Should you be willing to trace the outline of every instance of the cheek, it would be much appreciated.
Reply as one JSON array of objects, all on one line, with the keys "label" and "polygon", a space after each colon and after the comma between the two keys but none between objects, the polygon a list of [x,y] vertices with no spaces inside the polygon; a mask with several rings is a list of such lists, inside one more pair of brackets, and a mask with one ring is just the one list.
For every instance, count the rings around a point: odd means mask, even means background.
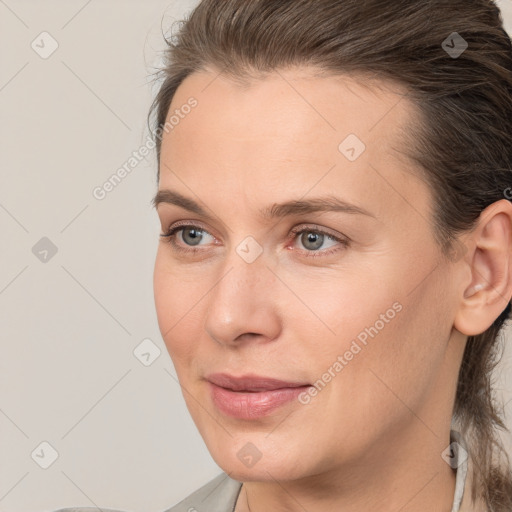
[{"label": "cheek", "polygon": [[160,331],[169,353],[175,364],[183,360],[191,357],[195,346],[195,342],[200,336],[200,332],[203,327],[204,317],[202,312],[201,301],[205,292],[190,273],[180,271],[169,263],[163,251],[159,249],[155,264],[153,280],[155,307]]},{"label": "cheek", "polygon": [[[361,428],[374,428],[363,425],[367,421],[380,429],[410,418],[410,410],[420,411],[442,366],[445,348],[451,329],[449,305],[440,303],[439,287],[443,285],[441,275],[437,284],[434,279],[426,286],[412,294],[399,296],[396,302],[389,301],[389,294],[382,293],[378,301],[378,290],[373,297],[371,307],[363,306],[365,320],[363,326],[352,323],[351,334],[340,338],[340,349],[344,350],[344,366],[333,389],[333,401],[344,403],[350,409],[351,421],[355,426],[364,418]],[[349,397],[358,396],[355,404]],[[346,315],[345,320],[348,325],[351,319]]]},{"label": "cheek", "polygon": [[[393,403],[400,408],[400,403],[395,393],[407,403],[418,403],[441,365],[446,341],[451,329],[449,304],[441,304],[439,292],[446,284],[446,276],[434,275],[411,294],[406,276],[390,271],[385,273],[386,281],[376,275],[359,278],[345,275],[343,280],[317,281],[317,287],[301,285],[296,291],[318,317],[301,307],[296,306],[288,311],[287,319],[295,332],[299,329],[306,348],[302,353],[310,363],[312,377],[320,380],[319,387],[332,388],[324,393],[325,398],[332,393],[332,399],[344,403],[351,408],[370,410],[393,408]],[[357,405],[349,403],[354,396],[358,396]]]},{"label": "cheek", "polygon": [[382,337],[382,333],[389,331],[389,327],[401,313],[400,291],[392,292],[397,288],[396,283],[379,281],[378,274],[372,274],[369,270],[364,273],[344,272],[337,275],[332,272],[326,275],[315,273],[312,277],[296,276],[286,276],[287,282],[293,282],[293,297],[291,293],[285,309],[285,317],[291,331],[297,331],[299,326],[305,340],[315,340],[307,343],[314,352],[321,351],[331,355],[343,354],[348,349],[352,341],[357,339],[363,347],[365,342],[373,337]]}]

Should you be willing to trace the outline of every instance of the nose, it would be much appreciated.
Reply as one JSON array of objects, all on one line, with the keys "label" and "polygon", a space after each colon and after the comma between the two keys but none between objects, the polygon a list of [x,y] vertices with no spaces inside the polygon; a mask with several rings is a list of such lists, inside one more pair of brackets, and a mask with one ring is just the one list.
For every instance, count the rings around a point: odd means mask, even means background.
[{"label": "nose", "polygon": [[219,344],[235,346],[250,340],[261,342],[268,342],[278,337],[281,327],[279,301],[279,293],[276,289],[279,285],[279,281],[271,270],[267,268],[265,254],[261,254],[255,261],[247,262],[233,249],[232,253],[226,259],[219,278],[208,296],[209,300],[205,321],[205,329],[208,335]]}]

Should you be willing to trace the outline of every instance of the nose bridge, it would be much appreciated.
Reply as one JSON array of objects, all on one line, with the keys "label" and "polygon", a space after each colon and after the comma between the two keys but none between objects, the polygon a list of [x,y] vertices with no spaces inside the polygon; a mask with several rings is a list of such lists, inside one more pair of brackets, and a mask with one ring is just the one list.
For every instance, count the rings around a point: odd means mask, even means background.
[{"label": "nose bridge", "polygon": [[264,282],[272,278],[272,274],[266,267],[265,257],[262,252],[255,258],[253,247],[247,247],[246,241],[238,245],[234,247],[226,257],[222,275],[212,291],[212,303],[221,305],[227,313],[230,309],[237,312],[240,308],[248,313],[258,306],[263,307],[267,300],[265,293],[269,288],[269,283]]},{"label": "nose bridge", "polygon": [[232,247],[226,257],[224,265],[225,272],[223,272],[224,278],[219,281],[218,285],[220,294],[227,297],[231,296],[243,300],[245,296],[253,301],[262,298],[260,293],[259,286],[262,282],[267,289],[269,284],[263,282],[268,279],[272,280],[273,276],[271,272],[267,269],[268,260],[262,246],[253,236],[248,235],[237,244]]},{"label": "nose bridge", "polygon": [[205,322],[206,331],[217,341],[227,343],[246,333],[262,334],[266,337],[273,337],[277,323],[275,304],[274,275],[267,267],[267,262],[261,246],[251,237],[246,237],[227,254],[219,278],[211,291]]}]

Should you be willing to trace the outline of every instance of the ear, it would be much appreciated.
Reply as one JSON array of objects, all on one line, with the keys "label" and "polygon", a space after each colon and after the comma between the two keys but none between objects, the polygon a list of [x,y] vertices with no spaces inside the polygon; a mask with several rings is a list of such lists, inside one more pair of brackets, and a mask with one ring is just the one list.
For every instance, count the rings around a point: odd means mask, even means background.
[{"label": "ear", "polygon": [[470,278],[464,285],[460,299],[460,303],[454,321],[454,327],[462,333],[468,336],[474,336],[482,333],[490,327],[495,320],[503,311],[511,299],[512,293],[512,204],[504,198],[490,205],[482,211],[475,227],[467,241],[468,245],[473,248],[463,260],[470,266]]}]

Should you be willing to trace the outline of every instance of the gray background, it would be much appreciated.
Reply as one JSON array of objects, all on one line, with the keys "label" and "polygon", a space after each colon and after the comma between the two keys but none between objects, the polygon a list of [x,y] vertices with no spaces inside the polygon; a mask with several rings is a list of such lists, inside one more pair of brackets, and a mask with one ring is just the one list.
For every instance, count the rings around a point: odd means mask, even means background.
[{"label": "gray background", "polygon": [[[47,1],[0,0],[0,113],[1,168],[0,177],[0,314],[2,331],[0,377],[0,512],[50,511],[67,506],[103,506],[133,512],[161,511],[177,502],[222,470],[213,462],[186,409],[172,364],[158,330],[153,298],[152,275],[159,231],[158,217],[149,202],[156,190],[156,164],[154,152],[138,164],[115,189],[99,201],[92,194],[147,141],[146,115],[154,92],[149,79],[164,48],[162,33],[194,5],[196,1],[75,0]],[[509,351],[496,376],[505,400],[512,400],[512,359]],[[512,2],[500,1],[509,33],[512,29]],[[151,354],[138,359],[133,352],[144,339],[143,351]],[[512,402],[507,403],[508,422],[512,425]],[[59,44],[54,53],[42,59],[53,43]],[[59,456],[52,463],[52,449],[40,443],[49,443]]]}]

